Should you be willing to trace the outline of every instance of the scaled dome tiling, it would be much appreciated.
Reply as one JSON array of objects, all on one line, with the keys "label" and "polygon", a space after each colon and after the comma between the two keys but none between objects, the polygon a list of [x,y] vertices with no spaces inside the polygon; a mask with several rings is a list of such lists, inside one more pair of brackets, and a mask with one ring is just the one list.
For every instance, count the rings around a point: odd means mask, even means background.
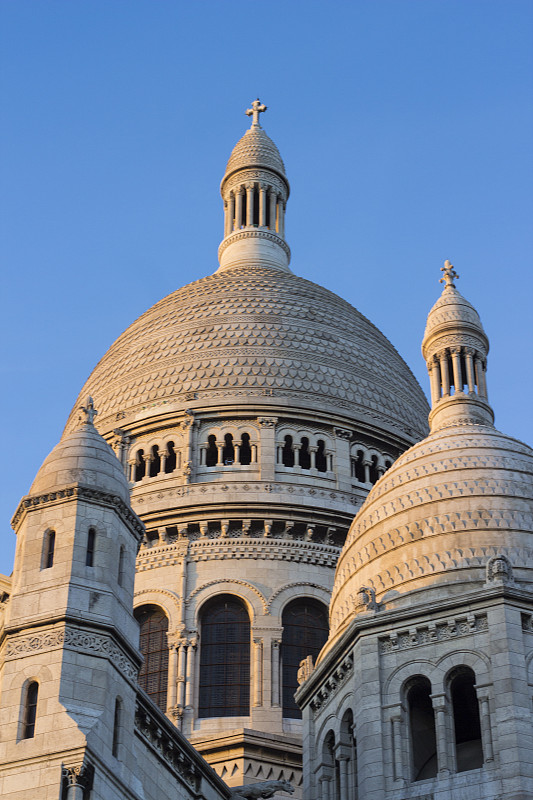
[{"label": "scaled dome tiling", "polygon": [[285,177],[285,167],[278,148],[261,127],[255,125],[248,129],[234,147],[227,164],[225,177],[239,169],[258,167],[264,167],[276,171]]},{"label": "scaled dome tiling", "polygon": [[[176,402],[186,409],[193,395],[205,407],[211,403],[234,403],[237,395],[289,397],[296,407],[299,399],[354,417],[362,415],[418,439],[427,433],[427,400],[410,370],[386,337],[351,305],[328,290],[298,276],[271,268],[237,268],[198,280],[170,294],[147,311],[118,338],[98,364],[81,391],[75,410],[88,394],[92,395],[100,413],[96,422],[100,430],[109,432],[118,425],[117,420],[158,404]],[[66,430],[72,429],[77,417],[72,411]]]},{"label": "scaled dome tiling", "polygon": [[43,462],[30,488],[29,495],[47,493],[69,485],[77,484],[118,496],[129,505],[130,499],[129,487],[122,467],[112,449],[92,425],[84,424],[63,437]]},{"label": "scaled dome tiling", "polygon": [[384,608],[410,606],[416,601],[414,592],[424,589],[419,602],[431,602],[433,593],[457,593],[473,582],[483,585],[488,558],[504,553],[510,561],[518,582],[533,582],[533,450],[525,444],[498,431],[492,425],[458,424],[435,432],[406,451],[374,486],[352,524],[338,563],[330,608],[332,639],[353,619],[359,591],[362,587],[374,589],[377,600]]}]

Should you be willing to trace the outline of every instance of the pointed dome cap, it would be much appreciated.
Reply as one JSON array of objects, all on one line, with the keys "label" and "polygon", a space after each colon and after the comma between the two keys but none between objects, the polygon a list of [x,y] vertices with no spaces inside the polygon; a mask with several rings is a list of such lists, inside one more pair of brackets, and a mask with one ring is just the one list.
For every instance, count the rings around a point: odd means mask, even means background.
[{"label": "pointed dome cap", "polygon": [[274,171],[287,182],[284,164],[277,146],[261,127],[259,120],[259,113],[266,111],[267,107],[261,104],[259,100],[255,100],[252,104],[252,108],[247,110],[246,114],[253,117],[252,125],[235,145],[228,161],[222,184],[234,173],[239,170],[249,168],[260,168]]},{"label": "pointed dome cap", "polygon": [[63,487],[75,484],[99,490],[117,496],[129,505],[130,501],[129,487],[121,465],[111,448],[94,427],[92,420],[96,413],[91,398],[88,398],[86,406],[82,408],[85,418],[81,425],[71,433],[64,436],[47,457],[40,468],[30,489],[29,495],[48,493]]},{"label": "pointed dome cap", "polygon": [[489,343],[477,311],[460,293],[455,286],[454,279],[459,277],[448,260],[441,269],[445,275],[441,279],[445,286],[441,295],[428,314],[422,346],[422,352],[426,359],[435,352],[435,345],[440,342],[442,336],[453,334],[466,334],[475,337],[475,344],[483,350],[485,356],[489,349]]}]

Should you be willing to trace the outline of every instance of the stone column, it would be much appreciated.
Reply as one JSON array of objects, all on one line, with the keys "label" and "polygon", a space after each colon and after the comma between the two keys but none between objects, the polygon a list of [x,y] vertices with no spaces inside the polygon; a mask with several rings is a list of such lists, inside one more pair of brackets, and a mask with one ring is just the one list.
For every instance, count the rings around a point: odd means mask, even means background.
[{"label": "stone column", "polygon": [[284,237],[285,233],[285,206],[282,198],[280,197],[278,205],[279,212],[279,232],[280,236]]},{"label": "stone column", "polygon": [[442,391],[443,397],[450,395],[450,384],[448,362],[448,357],[446,352],[445,352],[439,356],[441,375],[442,387]]},{"label": "stone column", "polygon": [[347,767],[348,757],[344,754],[338,755],[339,767],[339,792],[340,798],[348,798],[348,771]]},{"label": "stone column", "polygon": [[251,183],[246,183],[246,195],[247,199],[246,206],[246,225],[250,227],[253,223],[253,216],[254,194],[254,185]]},{"label": "stone column", "polygon": [[197,639],[194,638],[189,640],[187,655],[186,671],[185,694],[185,705],[187,708],[192,709],[194,704],[194,693],[195,671],[195,660],[197,643]]},{"label": "stone column", "polygon": [[251,462],[256,464],[258,460],[257,455],[257,444],[251,444]]},{"label": "stone column", "polygon": [[350,457],[350,449],[351,431],[344,429],[336,428],[335,433],[336,461],[337,479],[336,483],[338,488],[345,491],[352,491]]},{"label": "stone column", "polygon": [[217,463],[219,464],[223,464],[223,453],[224,445],[222,444],[217,444],[218,455],[218,459]]},{"label": "stone column", "polygon": [[253,638],[254,650],[253,691],[253,706],[255,707],[262,706],[263,702],[262,697],[262,687],[263,671],[262,667],[263,645],[263,638]]},{"label": "stone column", "polygon": [[240,463],[240,444],[234,444],[234,463]]},{"label": "stone column", "polygon": [[474,350],[470,348],[466,348],[465,353],[465,362],[467,375],[466,375],[468,387],[469,394],[475,394],[475,386],[474,365],[473,358],[474,354]]},{"label": "stone column", "polygon": [[276,192],[271,188],[269,193],[270,213],[270,222],[269,229],[272,231],[276,231],[276,215],[277,197]]},{"label": "stone column", "polygon": [[150,472],[151,464],[154,459],[152,453],[148,453],[144,455],[145,469],[145,474],[143,480],[149,478],[150,476]]},{"label": "stone column", "polygon": [[231,191],[229,199],[228,222],[228,236],[232,232],[234,228],[235,208],[235,195]]},{"label": "stone column", "polygon": [[177,706],[177,686],[178,664],[178,651],[177,644],[171,641],[169,636],[169,669],[168,673],[167,704],[167,713],[169,713]]},{"label": "stone column", "polygon": [[430,377],[432,406],[434,407],[440,399],[441,384],[440,379],[440,373],[439,362],[434,356],[427,364]]},{"label": "stone column", "polygon": [[207,442],[201,444],[199,448],[200,454],[200,466],[205,466],[206,462],[206,453],[208,445]]},{"label": "stone column", "polygon": [[365,483],[370,483],[370,470],[371,462],[367,460],[363,461],[363,462],[365,481]]},{"label": "stone column", "polygon": [[480,722],[482,738],[482,746],[484,763],[491,762],[494,760],[494,756],[490,716],[489,698],[487,688],[482,686],[475,686],[479,704]]},{"label": "stone column", "polygon": [[166,461],[168,456],[168,452],[164,449],[160,454],[161,463],[160,470],[160,474],[165,474],[166,465]]},{"label": "stone column", "polygon": [[272,642],[272,652],[271,656],[272,662],[272,685],[271,702],[272,706],[278,707],[281,705],[280,686],[280,653],[281,641],[274,639]]},{"label": "stone column", "polygon": [[[260,473],[260,479],[270,481],[275,480],[275,433],[277,417],[259,417],[257,420],[260,428],[261,444],[260,454],[261,458]],[[252,444],[252,461],[254,461],[253,450]]]},{"label": "stone column", "polygon": [[236,208],[235,229],[238,230],[242,227],[243,223],[242,214],[243,216],[243,199],[244,191],[243,187],[239,187],[237,191],[236,202]]},{"label": "stone column", "polygon": [[193,456],[193,448],[194,426],[195,422],[193,412],[186,411],[186,415],[183,420],[182,424],[184,429],[188,432],[187,441],[186,462],[192,462]]},{"label": "stone column", "polygon": [[317,446],[311,445],[308,447],[310,454],[310,464],[312,469],[316,469],[316,455],[318,448]]},{"label": "stone column", "polygon": [[444,776],[449,774],[451,770],[449,741],[448,736],[447,711],[447,699],[444,693],[430,695],[435,715],[435,722],[436,740],[438,771],[439,775]]},{"label": "stone column", "polygon": [[135,483],[135,468],[137,464],[136,458],[132,458],[128,460],[129,470],[129,481],[133,483],[134,481]]},{"label": "stone column", "polygon": [[403,759],[402,736],[402,718],[401,712],[391,716],[392,736],[393,764],[394,780],[404,780],[404,766]]},{"label": "stone column", "polygon": [[461,367],[460,356],[461,351],[459,347],[452,347],[451,352],[452,361],[454,380],[455,392],[463,392],[463,379]]},{"label": "stone column", "polygon": [[186,644],[185,640],[181,640],[178,647],[177,685],[177,705],[183,708],[185,704],[185,696],[186,666],[185,668],[186,660]]},{"label": "stone column", "polygon": [[67,785],[67,800],[82,800],[86,796],[86,792],[92,788],[94,769],[91,765],[85,764],[67,767],[68,766],[62,766],[62,776]]},{"label": "stone column", "polygon": [[266,227],[266,198],[267,184],[261,183],[259,186],[259,227]]},{"label": "stone column", "polygon": [[327,464],[327,468],[328,472],[333,472],[333,455],[330,451],[326,453]]},{"label": "stone column", "polygon": [[475,360],[475,370],[478,388],[478,394],[485,399],[487,399],[487,391],[485,375],[485,366],[481,358],[477,357]]}]

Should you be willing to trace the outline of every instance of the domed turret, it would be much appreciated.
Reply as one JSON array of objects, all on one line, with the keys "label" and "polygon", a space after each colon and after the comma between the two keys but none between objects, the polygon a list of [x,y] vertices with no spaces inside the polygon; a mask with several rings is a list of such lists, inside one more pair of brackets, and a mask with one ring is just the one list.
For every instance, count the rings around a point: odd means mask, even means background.
[{"label": "domed turret", "polygon": [[290,191],[283,162],[276,146],[263,130],[259,122],[259,114],[268,109],[256,99],[246,113],[253,118],[251,127],[233,148],[221,186],[221,193],[224,201],[225,219],[224,238],[219,248],[220,271],[240,266],[273,267],[289,272],[290,250],[285,240],[285,207]]},{"label": "domed turret", "polygon": [[338,564],[330,609],[332,638],[338,636],[355,614],[369,610],[369,597],[376,608],[406,607],[477,590],[491,579],[490,560],[499,558],[518,582],[533,583],[533,449],[495,430],[484,379],[488,342],[476,310],[458,293],[452,280],[458,276],[446,261],[443,294],[430,312],[422,347],[432,379],[433,408],[430,414],[431,434],[405,452],[373,488],[353,522]]}]

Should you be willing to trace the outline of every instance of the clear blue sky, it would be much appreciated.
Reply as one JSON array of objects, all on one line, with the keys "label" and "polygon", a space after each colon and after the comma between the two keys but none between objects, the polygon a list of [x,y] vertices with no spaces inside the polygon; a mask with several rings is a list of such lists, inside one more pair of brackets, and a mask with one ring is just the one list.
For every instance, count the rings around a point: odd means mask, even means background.
[{"label": "clear blue sky", "polygon": [[10,573],[14,540],[8,522],[45,456],[59,439],[66,417],[87,375],[115,338],[143,311],[167,293],[214,270],[222,228],[222,207],[218,188],[230,150],[249,124],[243,111],[257,95],[270,107],[262,123],[282,151],[292,188],[286,217],[293,271],[328,287],[353,303],[387,334],[427,389],[420,345],[426,314],[439,293],[439,266],[448,257],[461,275],[458,287],[478,309],[491,341],[488,382],[499,429],[531,442],[533,251],[533,3],[516,0],[269,1],[89,0],[2,0],[0,10],[2,200],[0,237],[3,268],[1,421],[3,430],[0,571]]}]

